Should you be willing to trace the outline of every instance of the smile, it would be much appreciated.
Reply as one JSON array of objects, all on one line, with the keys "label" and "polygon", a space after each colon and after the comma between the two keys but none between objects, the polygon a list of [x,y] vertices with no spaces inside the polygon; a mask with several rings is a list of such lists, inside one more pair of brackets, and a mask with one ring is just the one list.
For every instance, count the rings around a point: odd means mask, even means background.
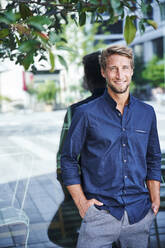
[{"label": "smile", "polygon": [[116,81],[113,83],[120,85],[125,84],[127,82],[125,81]]}]

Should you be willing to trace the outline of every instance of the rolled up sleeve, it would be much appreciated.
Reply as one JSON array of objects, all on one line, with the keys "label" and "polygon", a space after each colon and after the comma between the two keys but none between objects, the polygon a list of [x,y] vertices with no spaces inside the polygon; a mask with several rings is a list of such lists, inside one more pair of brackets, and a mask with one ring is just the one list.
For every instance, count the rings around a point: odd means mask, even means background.
[{"label": "rolled up sleeve", "polygon": [[154,110],[153,111],[153,116],[151,128],[149,138],[147,153],[147,180],[152,180],[161,181],[161,153],[159,141],[157,129],[157,125],[156,116]]},{"label": "rolled up sleeve", "polygon": [[85,141],[87,132],[87,118],[86,113],[82,111],[80,106],[80,108],[77,108],[74,114],[71,125],[69,130],[65,141],[64,144],[61,156],[61,169],[63,182],[65,186],[67,186],[77,184],[81,184],[81,182],[79,172],[78,156],[81,152],[81,150]]}]

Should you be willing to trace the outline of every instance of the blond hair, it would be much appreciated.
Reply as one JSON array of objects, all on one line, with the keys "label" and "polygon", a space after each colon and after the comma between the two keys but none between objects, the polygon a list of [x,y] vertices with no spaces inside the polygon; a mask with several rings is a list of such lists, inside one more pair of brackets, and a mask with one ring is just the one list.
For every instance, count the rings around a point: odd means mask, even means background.
[{"label": "blond hair", "polygon": [[127,47],[128,46],[117,45],[113,45],[107,48],[108,49],[103,50],[100,56],[99,55],[99,60],[101,68],[104,70],[106,69],[106,65],[107,59],[108,57],[114,54],[116,54],[127,57],[130,59],[131,68],[133,69],[134,68],[134,64],[133,51],[132,49]]}]

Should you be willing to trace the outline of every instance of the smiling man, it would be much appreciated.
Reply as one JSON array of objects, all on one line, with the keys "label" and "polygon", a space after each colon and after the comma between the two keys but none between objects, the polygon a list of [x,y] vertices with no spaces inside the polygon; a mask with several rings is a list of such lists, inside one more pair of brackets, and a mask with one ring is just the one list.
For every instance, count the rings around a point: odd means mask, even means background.
[{"label": "smiling man", "polygon": [[[63,181],[73,198],[81,216],[83,218],[78,241],[77,248],[111,248],[114,241],[119,241],[122,248],[147,248],[149,232],[152,223],[158,211],[160,203],[160,183],[161,175],[160,171],[161,159],[161,155],[157,131],[155,113],[152,107],[140,101],[131,95],[129,89],[133,72],[133,56],[132,49],[124,46],[111,46],[102,52],[100,59],[101,71],[103,76],[107,82],[107,88],[104,95],[95,100],[76,109],[70,129],[64,145],[61,160],[61,165]],[[78,154],[81,154],[81,177],[79,174],[78,162],[77,160]]]}]

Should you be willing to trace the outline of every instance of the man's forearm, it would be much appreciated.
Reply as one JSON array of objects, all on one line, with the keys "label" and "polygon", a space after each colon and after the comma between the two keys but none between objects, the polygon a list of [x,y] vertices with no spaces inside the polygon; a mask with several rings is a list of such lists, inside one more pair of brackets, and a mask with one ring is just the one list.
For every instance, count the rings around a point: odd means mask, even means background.
[{"label": "man's forearm", "polygon": [[77,184],[73,185],[67,186],[67,188],[73,199],[77,207],[80,208],[78,207],[82,204],[81,203],[86,201],[87,200],[82,189],[81,185],[80,184]]},{"label": "man's forearm", "polygon": [[79,211],[81,217],[84,218],[84,217],[86,213],[86,212],[91,205],[95,204],[100,206],[104,204],[98,201],[99,200],[93,199],[87,200],[87,199],[80,184],[77,184],[73,185],[67,186],[67,188],[73,199]]},{"label": "man's forearm", "polygon": [[147,186],[149,191],[150,197],[152,204],[152,208],[155,214],[156,215],[159,209],[160,203],[160,182],[155,180],[147,180]]}]

